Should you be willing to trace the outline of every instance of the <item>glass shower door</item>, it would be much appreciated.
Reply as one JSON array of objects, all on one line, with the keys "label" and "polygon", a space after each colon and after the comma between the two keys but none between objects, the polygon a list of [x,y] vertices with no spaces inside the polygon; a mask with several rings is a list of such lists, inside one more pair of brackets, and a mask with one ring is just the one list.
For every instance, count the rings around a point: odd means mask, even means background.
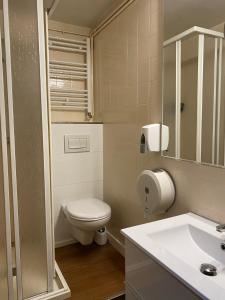
[{"label": "glass shower door", "polygon": [[39,0],[3,0],[4,31],[5,35],[7,86],[8,97],[10,142],[11,170],[15,235],[16,268],[17,282],[17,299],[22,300],[53,291],[53,274],[54,270],[53,255],[52,225],[51,216],[49,148],[48,115],[46,73],[43,1]]}]

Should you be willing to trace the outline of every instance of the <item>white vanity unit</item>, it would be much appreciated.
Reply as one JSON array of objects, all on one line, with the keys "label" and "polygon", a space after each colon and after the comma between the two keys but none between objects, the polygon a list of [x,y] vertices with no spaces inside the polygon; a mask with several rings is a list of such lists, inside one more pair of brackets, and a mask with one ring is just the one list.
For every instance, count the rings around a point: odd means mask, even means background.
[{"label": "white vanity unit", "polygon": [[[225,299],[225,251],[223,246],[224,236],[222,233],[216,231],[216,223],[203,218],[191,213],[178,216],[133,227],[121,230],[126,239],[126,248],[125,252],[126,266],[126,300],[133,300],[140,299],[147,300],[190,300],[201,299],[220,300]],[[203,274],[200,270],[203,263],[214,267],[214,276],[210,276]],[[207,267],[205,271],[209,271]]]}]

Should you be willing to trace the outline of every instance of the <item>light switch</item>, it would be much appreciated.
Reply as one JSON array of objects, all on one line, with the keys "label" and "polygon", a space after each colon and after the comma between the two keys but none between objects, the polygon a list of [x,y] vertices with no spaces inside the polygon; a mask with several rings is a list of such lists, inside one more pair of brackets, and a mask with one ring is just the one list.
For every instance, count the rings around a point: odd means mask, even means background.
[{"label": "light switch", "polygon": [[87,135],[65,135],[64,141],[65,149],[65,153],[74,153],[85,152],[89,152],[90,150],[90,137]]}]

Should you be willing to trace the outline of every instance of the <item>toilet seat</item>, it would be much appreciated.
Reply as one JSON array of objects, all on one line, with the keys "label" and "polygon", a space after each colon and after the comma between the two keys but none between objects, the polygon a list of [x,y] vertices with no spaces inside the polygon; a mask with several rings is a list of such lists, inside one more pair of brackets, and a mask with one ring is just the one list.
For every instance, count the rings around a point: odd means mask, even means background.
[{"label": "toilet seat", "polygon": [[66,210],[69,216],[73,219],[87,222],[101,220],[107,218],[111,215],[111,209],[109,205],[102,201],[98,199],[92,198],[88,198],[86,199],[82,199],[70,201],[66,206]]}]

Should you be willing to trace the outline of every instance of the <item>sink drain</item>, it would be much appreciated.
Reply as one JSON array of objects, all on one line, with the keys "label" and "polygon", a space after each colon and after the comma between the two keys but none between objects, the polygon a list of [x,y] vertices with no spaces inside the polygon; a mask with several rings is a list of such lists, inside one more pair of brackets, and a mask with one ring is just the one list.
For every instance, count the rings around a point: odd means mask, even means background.
[{"label": "sink drain", "polygon": [[201,263],[200,270],[204,275],[211,276],[216,276],[217,274],[217,268],[211,264],[209,264],[203,263],[202,265]]}]

